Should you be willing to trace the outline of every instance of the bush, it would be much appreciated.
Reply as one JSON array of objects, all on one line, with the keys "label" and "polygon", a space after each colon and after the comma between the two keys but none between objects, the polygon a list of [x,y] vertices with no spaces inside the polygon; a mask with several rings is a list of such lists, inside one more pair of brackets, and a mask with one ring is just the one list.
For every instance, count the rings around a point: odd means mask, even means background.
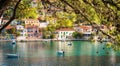
[{"label": "bush", "polygon": [[83,33],[79,32],[75,31],[77,32],[73,32],[72,36],[75,38],[82,38],[83,37]]}]

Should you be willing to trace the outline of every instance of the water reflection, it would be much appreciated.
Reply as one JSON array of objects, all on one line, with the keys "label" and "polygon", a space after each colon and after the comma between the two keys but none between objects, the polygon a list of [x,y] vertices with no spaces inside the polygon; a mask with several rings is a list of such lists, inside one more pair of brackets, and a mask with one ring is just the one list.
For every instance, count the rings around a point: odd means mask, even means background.
[{"label": "water reflection", "polygon": [[[111,49],[106,48],[105,45],[106,45],[105,43],[99,44],[101,43],[97,43],[86,41],[63,41],[65,42],[59,41],[54,41],[50,42],[20,42],[15,45],[10,44],[12,43],[6,42],[0,43],[0,64],[6,64],[8,66],[12,65],[12,64],[16,66],[31,66],[29,65],[38,66],[56,66],[74,66],[104,66],[108,66],[110,64],[115,64],[120,62],[120,54],[119,52],[115,52]],[[20,55],[20,57],[19,58],[9,59],[4,56],[8,53],[16,53]],[[62,54],[59,54],[56,52],[60,50],[62,50],[66,53]],[[72,43],[72,45],[67,45],[70,43]],[[95,52],[99,51],[98,52],[98,53]],[[23,64],[25,65],[22,65]]]}]

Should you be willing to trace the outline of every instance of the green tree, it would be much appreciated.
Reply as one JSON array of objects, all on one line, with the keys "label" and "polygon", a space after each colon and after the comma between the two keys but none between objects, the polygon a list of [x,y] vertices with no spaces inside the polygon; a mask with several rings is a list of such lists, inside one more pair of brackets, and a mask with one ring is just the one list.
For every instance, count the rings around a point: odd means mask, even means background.
[{"label": "green tree", "polygon": [[3,16],[3,19],[7,19],[9,21],[7,23],[3,24],[1,28],[0,29],[0,34],[2,30],[12,22],[12,20],[16,19],[14,18],[18,19],[31,18],[37,18],[38,16],[38,12],[36,7],[32,7],[31,4],[31,0],[1,0],[0,3],[0,17]]},{"label": "green tree", "polygon": [[57,19],[58,17],[57,23],[58,27],[57,25],[58,28],[66,27],[70,28],[68,27],[73,27],[74,22],[76,21],[76,17],[75,13],[71,13],[71,14],[64,12],[57,12],[56,15]]},{"label": "green tree", "polygon": [[16,12],[17,14],[16,13],[16,18],[20,19],[27,18],[37,18],[38,16],[37,8],[36,7],[32,7],[31,2],[30,0],[22,0],[20,3]]},{"label": "green tree", "polygon": [[10,28],[12,29],[8,29],[5,31],[9,34],[15,34],[16,32],[16,28]]},{"label": "green tree", "polygon": [[49,38],[53,39],[55,37],[54,33],[56,29],[56,26],[52,23],[50,23],[43,31],[43,38],[48,39]]},{"label": "green tree", "polygon": [[55,34],[51,34],[50,37],[52,39],[56,38],[55,37]]},{"label": "green tree", "polygon": [[83,33],[75,31],[76,32],[73,32],[72,36],[77,39],[78,38],[82,38],[83,37]]},{"label": "green tree", "polygon": [[[119,3],[120,1],[118,0],[81,0],[77,1],[79,0],[74,1],[70,0],[60,0],[61,2],[67,5],[73,9],[73,10],[76,14],[78,18],[76,19],[79,20],[80,20],[81,17],[84,21],[82,22],[86,22],[85,21],[93,26],[93,28],[97,27],[97,30],[102,33],[104,34],[102,35],[108,36],[111,40],[110,42],[114,44],[115,46],[119,46],[120,44],[119,38],[120,34],[120,18],[119,20],[120,16],[119,18],[120,14],[120,5],[119,7],[120,3]],[[106,25],[108,27],[108,31],[105,31],[101,30],[99,26],[101,25]],[[113,29],[110,27],[114,27]]]},{"label": "green tree", "polygon": [[[20,2],[22,1],[20,0],[13,0],[15,1],[11,0],[1,0],[0,3],[0,19],[3,15],[2,21],[4,19],[8,19],[8,22],[2,25],[1,24],[0,33],[1,33],[3,29],[7,27],[15,18],[16,14],[16,11]],[[5,15],[7,14],[10,9],[12,11],[10,15],[11,16]]]}]

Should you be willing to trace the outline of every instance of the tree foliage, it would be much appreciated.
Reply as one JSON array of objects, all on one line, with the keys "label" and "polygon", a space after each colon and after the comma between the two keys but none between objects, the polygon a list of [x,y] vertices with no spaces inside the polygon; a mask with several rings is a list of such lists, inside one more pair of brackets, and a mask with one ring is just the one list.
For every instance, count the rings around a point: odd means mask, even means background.
[{"label": "tree foliage", "polygon": [[[83,17],[83,19],[89,23],[94,27],[92,28],[97,27],[97,31],[98,30],[104,34],[104,35],[108,36],[113,40],[112,43],[116,44],[120,44],[120,41],[118,39],[120,38],[118,38],[120,35],[120,6],[119,6],[120,4],[118,0],[78,0],[80,1],[76,0],[75,1],[69,0],[60,0],[61,2],[71,7],[77,15],[79,17]],[[107,26],[109,31],[107,31],[107,32],[100,29],[99,25],[102,25],[100,24],[105,25]],[[114,27],[113,29],[110,27]],[[109,33],[110,32],[112,33]]]},{"label": "tree foliage", "polygon": [[32,6],[31,3],[31,1],[29,0],[22,0],[18,7],[17,11],[15,12],[17,12],[16,17],[17,18],[21,19],[28,18],[37,18],[38,17],[37,8]]},{"label": "tree foliage", "polygon": [[[9,25],[15,18],[16,14],[16,11],[18,6],[21,1],[22,0],[8,0],[10,1],[6,0],[0,0],[0,7],[1,5],[0,10],[0,19],[3,15],[2,21],[4,19],[9,19],[8,22],[2,25],[0,25],[0,33],[1,33],[3,29]],[[7,10],[8,11],[11,10],[12,11],[10,16],[6,15],[7,14]]]},{"label": "tree foliage", "polygon": [[73,32],[72,36],[77,39],[78,38],[82,38],[83,37],[83,33],[75,31],[76,32]]},{"label": "tree foliage", "polygon": [[57,24],[58,26],[56,27],[62,28],[63,27],[67,27],[68,28],[73,27],[74,23],[76,20],[76,14],[74,13],[68,14],[70,13],[64,12],[57,12],[56,15],[57,19],[58,17]]},{"label": "tree foliage", "polygon": [[2,20],[8,20],[8,22],[4,24],[0,25],[1,27],[0,28],[0,32],[1,34],[2,30],[12,22],[12,20],[17,19],[32,18],[37,18],[38,16],[37,8],[36,7],[32,7],[31,2],[33,1],[27,0],[0,0],[0,19],[2,16]]},{"label": "tree foliage", "polygon": [[[100,32],[104,35],[110,37],[111,41],[109,42],[112,43],[115,45],[120,45],[120,39],[119,41],[120,33],[120,1],[118,0],[73,0],[75,1],[71,0],[58,0],[53,2],[55,3],[51,2],[49,1],[51,0],[46,0],[43,2],[51,5],[53,5],[53,4],[57,6],[57,8],[59,8],[66,12],[70,13],[72,12],[76,14],[77,15],[77,19],[76,23],[82,23],[87,22],[89,25],[90,23],[93,28],[97,28],[98,31],[95,33]],[[100,25],[106,25],[108,30],[106,31],[100,29]],[[62,24],[60,25],[64,26],[66,25]],[[58,22],[60,22],[59,20]]]}]

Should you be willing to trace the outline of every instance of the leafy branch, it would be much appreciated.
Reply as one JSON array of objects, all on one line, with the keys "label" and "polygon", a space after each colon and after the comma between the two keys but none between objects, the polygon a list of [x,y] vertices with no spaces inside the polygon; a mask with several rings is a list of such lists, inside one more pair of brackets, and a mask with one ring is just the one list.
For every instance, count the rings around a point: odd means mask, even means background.
[{"label": "leafy branch", "polygon": [[9,25],[14,19],[16,14],[16,11],[18,6],[21,1],[22,0],[19,0],[16,4],[13,10],[13,13],[9,21],[0,28],[0,33],[1,33],[3,29]]}]

